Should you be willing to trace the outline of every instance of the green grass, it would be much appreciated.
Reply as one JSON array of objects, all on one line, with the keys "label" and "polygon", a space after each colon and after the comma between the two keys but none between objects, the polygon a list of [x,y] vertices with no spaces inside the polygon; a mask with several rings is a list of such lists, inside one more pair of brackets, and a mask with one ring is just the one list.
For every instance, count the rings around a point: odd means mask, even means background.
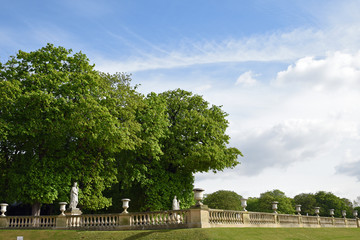
[{"label": "green grass", "polygon": [[122,239],[126,240],[145,239],[162,239],[166,240],[187,239],[194,239],[198,240],[205,239],[213,239],[226,240],[230,239],[251,240],[319,240],[329,240],[344,239],[349,240],[354,239],[360,239],[360,229],[332,228],[319,228],[315,229],[305,228],[215,228],[211,229],[189,229],[167,230],[126,231],[87,231],[65,230],[0,230],[0,240],[16,240],[18,236],[23,236],[25,240],[42,240],[46,239],[57,240],[99,240]]}]

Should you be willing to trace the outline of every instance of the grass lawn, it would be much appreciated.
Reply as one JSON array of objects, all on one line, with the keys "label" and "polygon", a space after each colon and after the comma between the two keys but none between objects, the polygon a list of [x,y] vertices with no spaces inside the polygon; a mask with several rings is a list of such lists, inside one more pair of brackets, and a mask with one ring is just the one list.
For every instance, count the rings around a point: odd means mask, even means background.
[{"label": "grass lawn", "polygon": [[332,240],[337,239],[360,240],[360,229],[332,228],[319,228],[315,229],[305,228],[215,228],[211,229],[189,229],[167,230],[126,231],[87,231],[65,230],[0,230],[0,240],[16,240],[18,236],[23,236],[23,240],[41,240],[45,239],[58,240],[83,240],[87,239],[92,240],[98,240],[102,239],[107,240],[124,239],[124,240],[147,239],[163,239],[167,240],[178,239],[194,239],[198,240],[205,239],[213,239],[226,240],[230,239],[263,240],[317,240],[321,239]]}]

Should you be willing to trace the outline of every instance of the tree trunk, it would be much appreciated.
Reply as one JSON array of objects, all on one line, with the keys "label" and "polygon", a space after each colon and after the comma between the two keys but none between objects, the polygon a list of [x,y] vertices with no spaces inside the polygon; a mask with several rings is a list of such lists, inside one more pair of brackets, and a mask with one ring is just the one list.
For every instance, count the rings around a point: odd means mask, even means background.
[{"label": "tree trunk", "polygon": [[32,207],[32,216],[40,216],[41,204],[42,203],[37,202],[33,204]]}]

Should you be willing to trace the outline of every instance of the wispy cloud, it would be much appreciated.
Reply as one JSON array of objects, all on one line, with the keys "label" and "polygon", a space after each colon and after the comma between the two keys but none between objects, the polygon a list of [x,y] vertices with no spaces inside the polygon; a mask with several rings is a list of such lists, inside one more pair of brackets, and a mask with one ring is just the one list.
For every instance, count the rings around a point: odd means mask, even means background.
[{"label": "wispy cloud", "polygon": [[329,51],[352,51],[359,48],[360,44],[360,25],[352,25],[350,26],[345,26],[341,29],[336,27],[323,30],[315,29],[297,29],[287,32],[279,32],[253,36],[240,39],[228,39],[220,42],[210,41],[195,42],[172,49],[166,49],[160,48],[157,54],[154,52],[150,55],[144,57],[145,53],[138,57],[133,56],[125,60],[117,60],[115,55],[113,60],[103,60],[97,61],[99,70],[108,72],[123,71],[132,72],[153,69],[162,69],[182,67],[193,65],[204,64],[228,62],[267,61],[293,61],[306,56],[322,56]]}]

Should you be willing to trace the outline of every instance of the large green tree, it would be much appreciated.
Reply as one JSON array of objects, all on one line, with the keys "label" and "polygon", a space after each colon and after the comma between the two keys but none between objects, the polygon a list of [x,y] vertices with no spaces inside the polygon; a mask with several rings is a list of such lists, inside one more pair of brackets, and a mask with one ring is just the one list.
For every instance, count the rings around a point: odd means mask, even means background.
[{"label": "large green tree", "polygon": [[295,204],[301,204],[302,206],[301,208],[303,213],[315,214],[314,209],[316,207],[320,207],[320,216],[330,216],[330,209],[335,209],[334,216],[337,217],[342,217],[342,210],[346,210],[348,217],[352,217],[353,213],[353,205],[350,200],[345,198],[341,198],[337,196],[330,192],[320,191],[314,194],[310,193],[304,193],[296,195],[294,199]]},{"label": "large green tree", "polygon": [[295,204],[300,205],[301,205],[301,210],[302,214],[313,214],[314,212],[314,208],[318,206],[317,205],[316,199],[314,194],[310,193],[302,193],[295,196],[294,199]]},{"label": "large green tree", "polygon": [[330,216],[329,211],[329,209],[334,209],[335,211],[335,217],[341,217],[342,215],[342,210],[346,210],[347,212],[347,216],[353,217],[352,216],[352,209],[353,211],[352,203],[347,199],[341,198],[330,192],[320,191],[315,194],[315,195],[317,207],[320,207],[320,215],[325,216]]},{"label": "large green tree", "polygon": [[[146,144],[134,151],[127,151],[127,157],[122,154],[118,156],[120,176],[128,176],[115,187],[119,196],[129,195],[135,200],[130,204],[134,210],[158,210],[171,208],[172,199],[176,195],[181,202],[180,206],[184,208],[189,207],[193,202],[192,190],[194,181],[194,172],[218,171],[236,166],[238,162],[238,158],[241,153],[237,148],[227,146],[230,138],[225,132],[229,124],[226,118],[227,114],[218,106],[211,105],[200,96],[187,91],[178,89],[158,94],[151,94],[146,99],[147,107],[137,116],[143,127],[141,139],[147,139]],[[127,173],[130,168],[131,175]],[[149,151],[152,147],[155,151]]]},{"label": "large green tree", "polygon": [[117,181],[116,161],[114,157],[115,153],[125,150],[133,150],[141,141],[136,133],[141,130],[141,125],[136,119],[137,107],[142,98],[129,84],[128,76],[121,74],[110,75],[97,72],[83,53],[72,54],[71,50],[49,44],[34,52],[28,52],[19,51],[17,55],[12,57],[5,63],[0,65],[0,180],[1,188],[0,197],[1,201],[29,203],[33,205],[33,215],[40,215],[40,204],[45,203],[49,204],[55,201],[68,201],[70,189],[73,181],[78,181],[80,188],[80,204],[83,208],[98,209],[111,205],[111,199],[103,196],[102,192]]},{"label": "large green tree", "polygon": [[236,192],[232,191],[222,190],[220,190],[213,193],[209,194],[204,198],[203,203],[211,208],[215,209],[234,210],[238,210],[238,211],[242,210],[241,203],[242,196],[238,195]]},{"label": "large green tree", "polygon": [[261,193],[259,198],[252,198],[248,200],[248,205],[247,210],[249,211],[264,212],[273,212],[272,207],[272,202],[277,201],[278,203],[278,208],[277,212],[280,213],[287,214],[291,214],[295,212],[295,209],[293,205],[294,205],[292,199],[286,196],[285,193],[279,190],[275,189],[276,190],[269,191],[262,193]]}]

